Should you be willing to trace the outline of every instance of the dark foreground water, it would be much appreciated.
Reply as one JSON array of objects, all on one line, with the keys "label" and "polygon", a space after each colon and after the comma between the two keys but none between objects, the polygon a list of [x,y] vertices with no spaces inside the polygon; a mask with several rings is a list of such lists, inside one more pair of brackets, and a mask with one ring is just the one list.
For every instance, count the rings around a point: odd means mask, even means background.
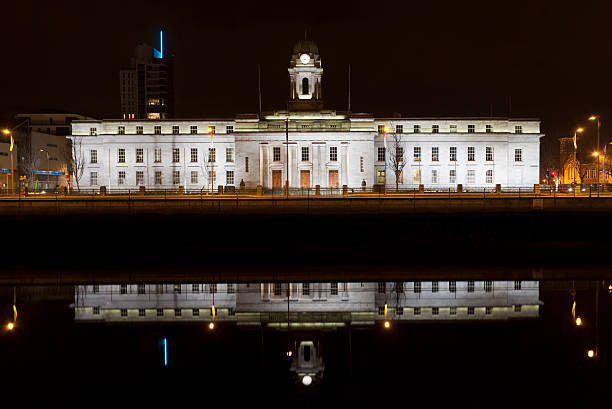
[{"label": "dark foreground water", "polygon": [[[7,402],[60,406],[160,406],[194,405],[321,406],[344,405],[409,407],[414,405],[488,407],[608,407],[612,348],[609,280],[553,281],[440,281],[362,282],[181,283],[113,284],[57,286],[5,286],[0,288],[0,318],[4,321],[0,337],[0,371],[3,375],[2,390]],[[14,321],[13,302],[19,313]],[[8,331],[7,323],[14,322],[15,328]]]}]

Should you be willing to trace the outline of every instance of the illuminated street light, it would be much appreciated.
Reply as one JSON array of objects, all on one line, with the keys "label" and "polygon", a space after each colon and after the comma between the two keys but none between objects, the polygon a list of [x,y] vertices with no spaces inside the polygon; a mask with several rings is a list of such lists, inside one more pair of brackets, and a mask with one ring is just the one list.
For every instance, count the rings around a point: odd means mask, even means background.
[{"label": "illuminated street light", "polygon": [[6,129],[2,129],[4,130],[2,132],[6,135],[10,134],[10,130]]},{"label": "illuminated street light", "polygon": [[587,355],[589,358],[593,358],[595,355],[595,354],[594,350],[591,349],[587,351]]},{"label": "illuminated street light", "polygon": [[312,379],[311,376],[307,375],[306,375],[302,378],[302,382],[304,386],[308,386],[312,383]]},{"label": "illuminated street light", "polygon": [[292,355],[292,351],[291,350],[289,351],[285,354],[289,357],[293,356]]},{"label": "illuminated street light", "polygon": [[12,331],[14,328],[15,327],[13,322],[9,322],[7,325],[7,329],[10,331]]},{"label": "illuminated street light", "polygon": [[593,155],[594,156],[598,156],[599,154],[597,151],[593,152],[592,156]]},{"label": "illuminated street light", "polygon": [[390,323],[389,321],[385,321],[384,323],[384,327],[387,329],[391,328],[390,327]]},{"label": "illuminated street light", "polygon": [[208,326],[209,329],[212,330],[213,330],[215,326],[214,322],[210,322]]},{"label": "illuminated street light", "polygon": [[580,317],[577,317],[575,321],[575,322],[577,326],[581,326],[582,325],[582,321]]}]

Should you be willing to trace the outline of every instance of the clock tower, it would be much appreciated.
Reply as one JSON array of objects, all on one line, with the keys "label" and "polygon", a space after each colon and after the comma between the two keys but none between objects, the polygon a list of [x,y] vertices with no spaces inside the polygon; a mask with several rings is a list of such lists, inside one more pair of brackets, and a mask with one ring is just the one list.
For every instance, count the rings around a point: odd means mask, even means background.
[{"label": "clock tower", "polygon": [[323,70],[317,45],[311,40],[305,39],[297,42],[293,48],[289,69],[288,70],[290,78],[290,89],[288,106],[289,110],[319,110],[323,109],[323,105],[321,79]]}]

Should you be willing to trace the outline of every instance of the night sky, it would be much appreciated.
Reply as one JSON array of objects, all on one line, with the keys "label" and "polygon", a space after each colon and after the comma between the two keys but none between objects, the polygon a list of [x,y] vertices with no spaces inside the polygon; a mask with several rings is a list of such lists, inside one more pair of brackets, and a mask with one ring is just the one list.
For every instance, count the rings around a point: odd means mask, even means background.
[{"label": "night sky", "polygon": [[405,116],[490,116],[525,116],[542,118],[544,137],[543,155],[556,157],[557,138],[570,135],[577,125],[587,126],[583,146],[593,145],[593,126],[585,119],[593,113],[602,115],[601,141],[608,141],[608,120],[612,115],[608,101],[612,85],[612,32],[608,23],[612,5],[601,2],[580,2],[567,5],[557,1],[406,2],[322,1],[294,2],[238,1],[46,1],[21,0],[8,2],[0,29],[2,44],[0,119],[4,122],[16,113],[51,109],[71,111],[101,118],[119,117],[119,68],[128,65],[136,45],[142,41],[157,46],[159,28],[165,31],[164,49],[175,56],[175,108],[178,117],[233,117],[236,113],[257,112],[257,67],[260,63],[264,110],[285,109],[288,92],[287,68],[292,47],[308,28],[309,36],[318,44],[324,67],[323,94],[327,109],[347,110],[348,67],[351,63],[352,111],[388,115],[398,112]]}]

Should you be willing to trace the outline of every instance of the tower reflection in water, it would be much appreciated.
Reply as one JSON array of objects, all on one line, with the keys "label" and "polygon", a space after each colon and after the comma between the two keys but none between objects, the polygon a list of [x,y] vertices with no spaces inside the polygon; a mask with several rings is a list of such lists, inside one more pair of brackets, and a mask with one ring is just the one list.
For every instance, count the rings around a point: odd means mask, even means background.
[{"label": "tower reflection in water", "polygon": [[384,328],[384,322],[389,320],[389,327],[421,321],[453,321],[527,319],[539,318],[539,281],[407,281],[403,282],[374,282],[230,283],[82,285],[75,287],[75,321],[80,322],[179,322],[207,324],[213,320],[219,325],[230,325],[245,328],[264,328],[287,332],[287,355],[291,361],[290,368],[295,383],[305,388],[319,386],[324,374],[322,332],[342,327],[357,328]]}]

